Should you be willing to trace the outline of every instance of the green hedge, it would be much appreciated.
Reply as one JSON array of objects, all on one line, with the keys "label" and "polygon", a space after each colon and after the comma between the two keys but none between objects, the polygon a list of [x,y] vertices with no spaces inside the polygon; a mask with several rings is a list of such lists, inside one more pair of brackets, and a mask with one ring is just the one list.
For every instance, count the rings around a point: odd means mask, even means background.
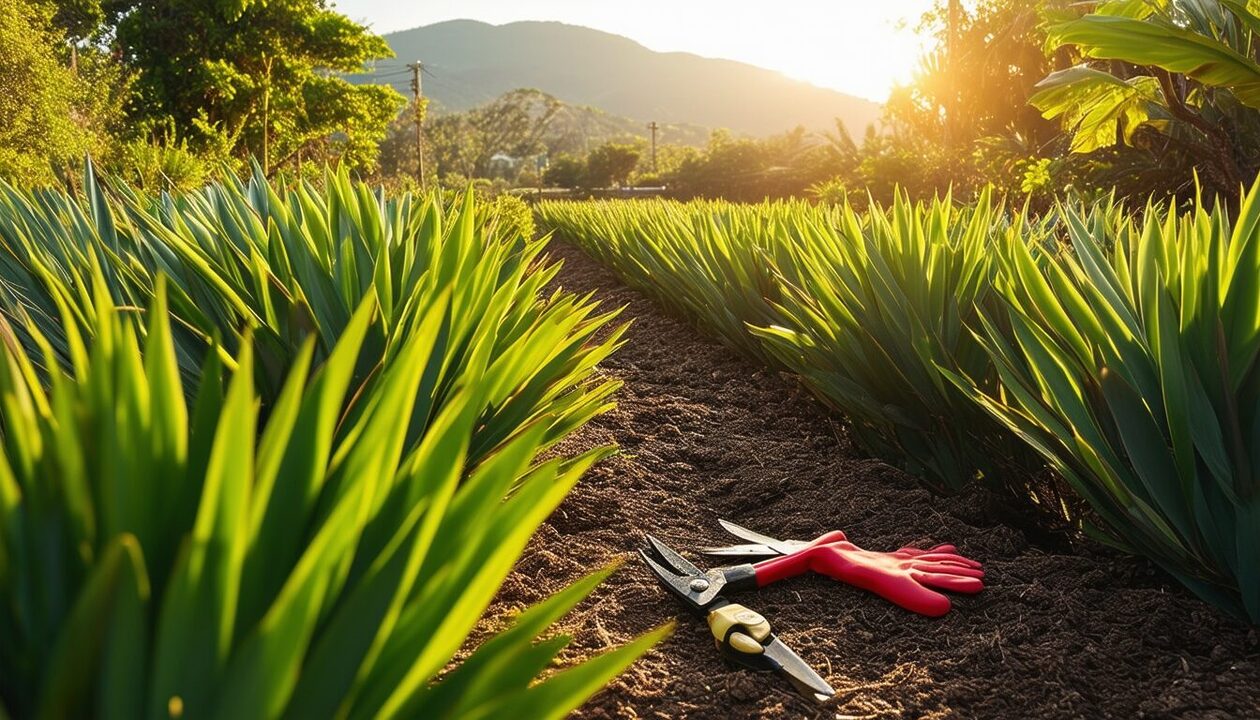
[{"label": "green hedge", "polygon": [[454,659],[533,533],[587,469],[612,449],[558,457],[551,446],[607,407],[617,384],[595,380],[591,371],[621,340],[592,338],[613,317],[568,294],[540,294],[555,268],[539,267],[537,242],[487,230],[471,200],[449,212],[438,201],[403,197],[391,202],[343,176],[331,177],[323,194],[303,185],[281,191],[260,178],[177,197],[146,197],[88,176],[85,197],[1,188],[0,461],[0,716],[203,717],[563,717],[660,638],[661,630],[562,672],[544,673],[568,639],[537,639],[607,574],[602,570],[525,613],[453,668]]},{"label": "green hedge", "polygon": [[[633,284],[753,356],[796,374],[825,401],[851,417],[858,436],[872,451],[894,458],[935,485],[957,488],[978,477],[1002,488],[1030,493],[1029,478],[1047,463],[1104,521],[1097,536],[1151,558],[1206,600],[1260,622],[1260,508],[1255,447],[1260,447],[1260,190],[1250,191],[1236,219],[1220,208],[1198,208],[1183,216],[1151,206],[1135,220],[1110,203],[1084,209],[1065,202],[1040,219],[1006,211],[986,194],[974,205],[960,208],[946,199],[923,205],[900,198],[891,206],[823,208],[799,203],[544,203],[538,208],[544,226],[581,245]],[[1059,499],[1052,493],[1030,498],[1043,507]]]}]

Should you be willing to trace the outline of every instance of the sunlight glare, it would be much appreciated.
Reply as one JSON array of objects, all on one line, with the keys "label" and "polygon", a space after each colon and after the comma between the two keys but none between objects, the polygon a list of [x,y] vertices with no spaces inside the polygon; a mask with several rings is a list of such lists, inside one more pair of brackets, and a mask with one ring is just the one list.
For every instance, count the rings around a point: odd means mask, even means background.
[{"label": "sunlight glare", "polygon": [[396,0],[341,0],[336,6],[351,17],[369,23],[376,32],[391,32],[447,20],[466,18],[498,24],[526,20],[550,20],[585,26],[630,37],[657,52],[688,52],[704,56],[736,60],[768,68],[803,81],[880,101],[885,99],[894,83],[910,81],[925,44],[916,32],[920,16],[932,6],[932,0],[778,0],[772,3],[716,0],[687,0],[651,4],[629,3],[618,0],[432,0],[421,4]]}]

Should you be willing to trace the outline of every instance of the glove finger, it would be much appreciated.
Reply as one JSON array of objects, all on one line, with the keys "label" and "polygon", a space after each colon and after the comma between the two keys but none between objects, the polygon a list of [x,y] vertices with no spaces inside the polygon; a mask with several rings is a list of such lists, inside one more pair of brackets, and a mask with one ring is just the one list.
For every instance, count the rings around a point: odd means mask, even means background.
[{"label": "glove finger", "polygon": [[955,554],[956,550],[955,545],[938,545],[926,550],[910,546],[899,548],[896,553],[917,557],[929,554]]},{"label": "glove finger", "polygon": [[950,561],[937,561],[932,564],[944,568],[945,574],[953,574],[962,576],[975,577],[981,578],[985,577],[985,570],[981,567],[966,565]]},{"label": "glove finger", "polygon": [[984,584],[980,579],[972,577],[961,577],[953,575],[941,574],[930,572],[914,571],[911,575],[915,580],[926,586],[942,590],[967,594],[975,594],[981,592],[984,588]]},{"label": "glove finger", "polygon": [[931,589],[925,583],[919,583],[917,587],[913,585],[896,592],[876,591],[879,595],[899,606],[912,612],[929,617],[940,617],[948,613],[951,608],[951,601],[946,595]]},{"label": "glove finger", "polygon": [[916,560],[938,562],[951,562],[968,567],[981,568],[982,564],[976,561],[954,553],[927,553],[916,556]]},{"label": "glove finger", "polygon": [[912,566],[916,570],[938,574],[972,578],[985,578],[985,573],[983,569],[937,561],[929,562],[916,560]]},{"label": "glove finger", "polygon": [[983,566],[977,563],[967,562],[957,558],[945,559],[933,559],[926,557],[913,558],[913,562],[919,564],[925,564],[938,565],[953,568],[957,568],[983,572]]}]

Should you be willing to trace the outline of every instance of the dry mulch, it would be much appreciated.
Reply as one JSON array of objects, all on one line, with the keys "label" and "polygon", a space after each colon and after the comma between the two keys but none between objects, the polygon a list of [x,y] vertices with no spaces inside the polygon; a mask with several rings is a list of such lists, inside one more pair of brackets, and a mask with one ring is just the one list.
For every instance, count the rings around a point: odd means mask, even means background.
[{"label": "dry mulch", "polygon": [[[788,378],[751,364],[671,317],[574,248],[554,242],[551,254],[566,263],[557,283],[574,292],[594,292],[606,307],[627,306],[623,317],[634,321],[626,344],[600,371],[625,382],[617,409],[597,419],[562,449],[569,452],[616,442],[624,451],[594,469],[539,532],[496,600],[481,631],[491,631],[508,615],[617,557],[627,564],[559,627],[575,641],[561,658],[567,663],[606,649],[677,617],[677,632],[574,715],[580,718],[1260,718],[1260,640],[1255,629],[1219,613],[1188,594],[1145,562],[1089,545],[1066,549],[1040,544],[1004,521],[998,504],[980,492],[942,499],[890,465],[863,457],[848,440],[844,426]],[[986,565],[988,588],[978,596],[956,598],[954,611],[939,621],[912,616],[876,597],[819,577],[801,578],[733,598],[767,615],[781,637],[840,692],[823,708],[801,699],[782,678],[733,668],[722,662],[704,624],[664,592],[633,552],[648,531],[679,549],[736,541],[724,535],[716,519],[726,518],[779,537],[806,539],[840,528],[861,546],[882,550],[950,542]]]}]

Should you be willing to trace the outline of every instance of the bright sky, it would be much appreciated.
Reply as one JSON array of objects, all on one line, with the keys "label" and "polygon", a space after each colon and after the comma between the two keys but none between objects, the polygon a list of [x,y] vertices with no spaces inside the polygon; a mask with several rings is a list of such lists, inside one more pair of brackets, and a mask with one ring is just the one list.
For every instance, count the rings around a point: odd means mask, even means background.
[{"label": "bright sky", "polygon": [[922,40],[913,32],[919,17],[933,3],[929,0],[423,0],[334,0],[340,11],[383,34],[452,19],[473,19],[498,24],[522,20],[555,20],[625,35],[657,51],[684,51],[701,55],[742,61],[783,72],[788,76],[882,102],[894,84],[910,80],[922,49]]}]

